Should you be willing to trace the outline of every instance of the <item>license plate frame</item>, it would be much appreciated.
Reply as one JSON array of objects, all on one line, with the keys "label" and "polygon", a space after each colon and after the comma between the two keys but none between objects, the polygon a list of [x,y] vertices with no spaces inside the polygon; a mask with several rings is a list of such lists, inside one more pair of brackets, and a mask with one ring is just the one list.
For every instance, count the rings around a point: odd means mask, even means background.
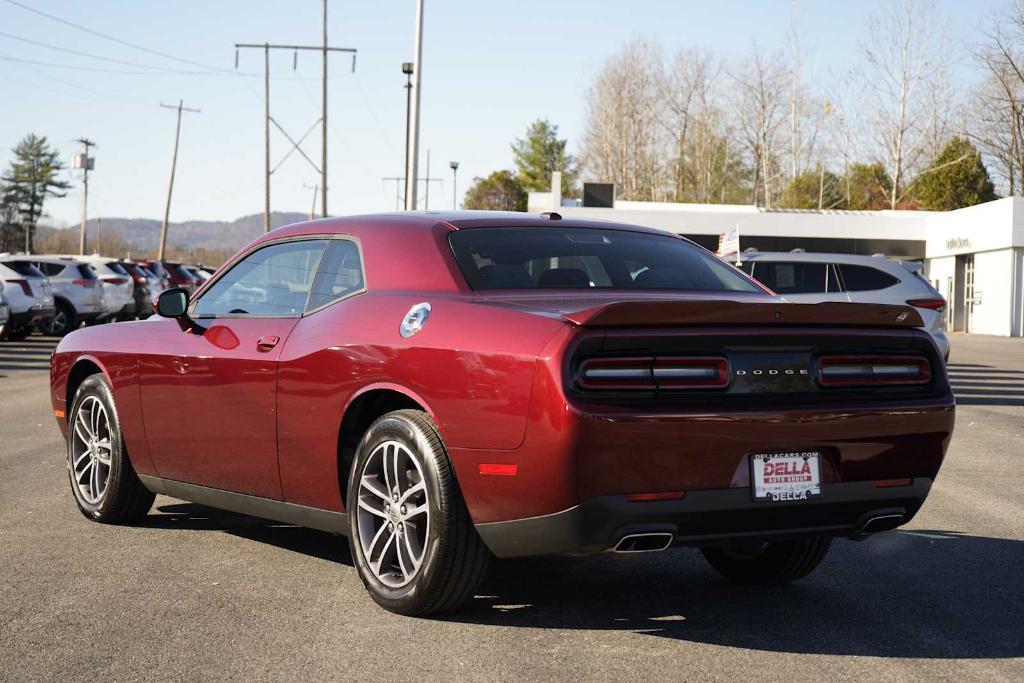
[{"label": "license plate frame", "polygon": [[822,452],[813,450],[791,451],[758,452],[750,455],[750,488],[753,501],[760,503],[772,503],[795,502],[811,500],[821,497],[821,468]]}]

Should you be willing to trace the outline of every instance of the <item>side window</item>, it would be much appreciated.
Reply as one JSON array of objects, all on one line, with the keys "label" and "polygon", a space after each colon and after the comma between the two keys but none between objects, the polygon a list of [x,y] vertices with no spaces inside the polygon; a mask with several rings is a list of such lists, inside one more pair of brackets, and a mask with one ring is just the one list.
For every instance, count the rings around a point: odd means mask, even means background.
[{"label": "side window", "polygon": [[860,291],[880,290],[897,284],[900,280],[890,275],[872,267],[856,265],[841,264],[839,266],[846,289],[851,292]]},{"label": "side window", "polygon": [[830,293],[841,292],[842,290],[838,277],[837,267],[833,264],[829,264],[827,267],[827,276],[826,291]]},{"label": "side window", "polygon": [[826,291],[826,264],[820,263],[790,262],[772,262],[760,261],[756,267],[756,278],[778,294],[797,294],[822,293]]},{"label": "side window", "polygon": [[354,242],[342,239],[330,240],[313,282],[306,311],[312,311],[364,289],[364,280],[358,248]]},{"label": "side window", "polygon": [[57,264],[43,262],[39,264],[39,269],[43,271],[47,276],[54,276],[58,274],[64,270],[64,266]]},{"label": "side window", "polygon": [[311,289],[313,277],[327,244],[326,240],[309,240],[270,245],[249,254],[209,288],[196,303],[192,315],[199,318],[231,316],[297,317],[303,313]]}]

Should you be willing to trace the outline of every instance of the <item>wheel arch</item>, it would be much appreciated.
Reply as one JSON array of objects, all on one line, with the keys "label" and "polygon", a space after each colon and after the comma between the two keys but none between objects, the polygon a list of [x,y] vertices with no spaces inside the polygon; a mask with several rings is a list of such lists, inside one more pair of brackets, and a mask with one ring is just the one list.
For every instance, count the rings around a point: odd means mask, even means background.
[{"label": "wheel arch", "polygon": [[65,392],[65,414],[70,420],[71,407],[78,389],[83,381],[88,377],[94,374],[103,374],[110,383],[110,376],[106,369],[100,361],[91,355],[83,355],[75,360],[68,373]]},{"label": "wheel arch", "polygon": [[356,451],[363,436],[374,421],[383,415],[400,409],[413,409],[422,411],[428,414],[440,433],[441,431],[438,419],[425,400],[414,392],[400,385],[385,383],[366,386],[354,394],[345,407],[339,426],[337,450],[339,487],[343,503],[347,509],[348,486]]}]

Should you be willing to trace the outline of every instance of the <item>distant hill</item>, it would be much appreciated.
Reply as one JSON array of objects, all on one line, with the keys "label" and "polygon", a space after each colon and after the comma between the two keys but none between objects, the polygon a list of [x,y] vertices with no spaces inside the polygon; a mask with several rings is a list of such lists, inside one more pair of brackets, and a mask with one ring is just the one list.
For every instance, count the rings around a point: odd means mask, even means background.
[{"label": "distant hill", "polygon": [[[230,221],[211,221],[195,220],[169,223],[168,232],[168,245],[189,249],[236,250],[261,234],[263,230],[263,214],[253,214]],[[88,220],[87,235],[115,235],[136,249],[141,250],[155,249],[159,241],[161,221],[156,219],[104,217]],[[271,223],[272,228],[309,219],[307,214],[292,212],[272,212]],[[78,226],[70,228],[77,233]]]}]

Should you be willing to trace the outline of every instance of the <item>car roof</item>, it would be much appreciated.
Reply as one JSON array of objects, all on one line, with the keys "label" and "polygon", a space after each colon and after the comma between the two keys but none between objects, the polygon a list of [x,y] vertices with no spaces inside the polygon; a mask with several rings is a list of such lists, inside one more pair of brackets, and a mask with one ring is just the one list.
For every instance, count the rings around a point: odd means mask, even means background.
[{"label": "car roof", "polygon": [[666,230],[597,219],[561,218],[554,219],[547,216],[556,214],[539,214],[509,211],[488,211],[463,210],[459,211],[408,211],[325,218],[282,226],[271,231],[266,237],[273,239],[291,234],[351,234],[362,229],[371,229],[382,224],[414,230],[429,231],[440,225],[445,226],[450,230],[463,230],[481,228],[525,228],[530,227],[612,229],[670,236],[680,238],[678,234]]},{"label": "car roof", "polygon": [[817,252],[745,252],[740,255],[741,261],[755,261],[753,260],[804,262],[817,263],[824,262],[878,267],[893,266],[898,266],[910,262],[879,255],[863,255]]}]

